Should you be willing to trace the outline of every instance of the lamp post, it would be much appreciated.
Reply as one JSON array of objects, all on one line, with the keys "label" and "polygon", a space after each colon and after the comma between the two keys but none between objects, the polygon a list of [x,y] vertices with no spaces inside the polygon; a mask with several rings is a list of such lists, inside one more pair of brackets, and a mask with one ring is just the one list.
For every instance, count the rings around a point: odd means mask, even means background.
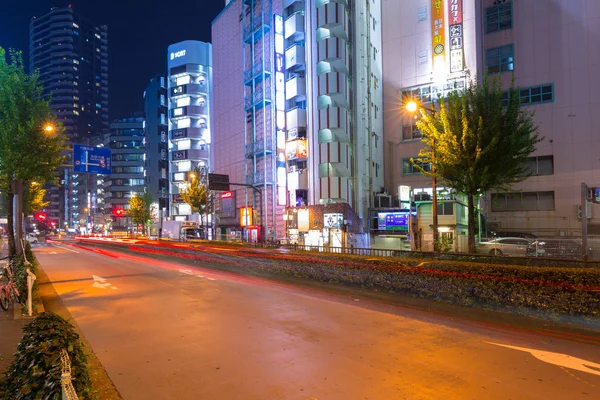
[{"label": "lamp post", "polygon": [[[436,252],[438,244],[438,221],[437,198],[437,182],[435,158],[435,141],[434,139],[431,148],[431,164],[432,184],[432,209],[433,251]],[[409,100],[405,106],[406,110],[413,114],[420,108],[430,113],[434,119],[436,115],[436,111],[435,107],[428,108],[420,107],[415,100]]]}]

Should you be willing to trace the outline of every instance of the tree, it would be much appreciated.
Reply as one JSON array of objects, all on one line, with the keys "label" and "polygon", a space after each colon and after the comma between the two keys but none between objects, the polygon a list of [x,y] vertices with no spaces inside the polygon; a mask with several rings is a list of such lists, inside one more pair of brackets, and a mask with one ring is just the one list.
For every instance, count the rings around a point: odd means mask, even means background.
[{"label": "tree", "polygon": [[37,211],[41,210],[49,205],[49,201],[45,201],[44,198],[46,194],[46,190],[38,183],[34,181],[28,183],[28,186],[25,188],[24,197],[23,214],[27,216],[32,214]]},{"label": "tree", "polygon": [[179,189],[179,193],[185,203],[187,203],[191,208],[193,213],[199,213],[204,220],[204,224],[205,228],[208,228],[208,215],[212,212],[213,196],[212,192],[208,189],[208,184],[200,169],[196,167],[193,172],[189,174],[190,180],[187,181],[185,187]]},{"label": "tree", "polygon": [[[44,99],[42,89],[38,82],[38,74],[28,75],[24,71],[21,53],[11,49],[8,62],[4,49],[0,48],[0,187],[7,192],[7,210],[9,242],[9,254],[21,253],[22,247],[15,244],[21,239],[20,218],[17,219],[16,233],[19,240],[15,240],[15,229],[13,229],[13,216],[16,210],[19,214],[24,202],[23,195],[23,186],[33,181],[43,184],[50,183],[56,184],[58,180],[55,170],[66,161],[63,155],[67,149],[62,125],[55,120],[49,105],[49,101]],[[12,206],[16,194],[19,204],[14,210]]]},{"label": "tree", "polygon": [[147,235],[149,235],[150,228],[155,211],[152,205],[153,200],[150,193],[146,192],[147,193],[140,193],[132,197],[129,202],[129,210],[128,208],[127,213],[134,225],[143,225]]},{"label": "tree", "polygon": [[425,109],[420,110],[422,117],[416,124],[423,134],[422,141],[427,145],[413,162],[423,173],[431,175],[420,167],[421,163],[431,164],[433,154],[435,158],[435,173],[438,179],[446,185],[467,196],[468,206],[468,251],[473,254],[476,250],[475,241],[475,204],[481,195],[489,190],[508,191],[512,184],[522,181],[530,175],[527,165],[527,158],[536,149],[536,144],[542,140],[534,123],[532,113],[520,108],[519,90],[512,85],[507,92],[508,97],[507,101],[498,78],[490,80],[486,75],[480,85],[472,81],[467,88],[459,92],[454,92],[440,100],[440,110],[436,113],[428,113]]}]

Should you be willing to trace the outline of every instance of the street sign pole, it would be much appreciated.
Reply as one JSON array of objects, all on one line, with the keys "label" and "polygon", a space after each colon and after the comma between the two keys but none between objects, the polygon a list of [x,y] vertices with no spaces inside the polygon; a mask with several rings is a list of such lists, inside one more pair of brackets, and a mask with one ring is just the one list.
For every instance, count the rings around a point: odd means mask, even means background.
[{"label": "street sign pole", "polygon": [[587,231],[587,206],[588,188],[586,183],[581,183],[581,217],[582,229],[582,252],[584,263],[586,263],[588,259]]}]

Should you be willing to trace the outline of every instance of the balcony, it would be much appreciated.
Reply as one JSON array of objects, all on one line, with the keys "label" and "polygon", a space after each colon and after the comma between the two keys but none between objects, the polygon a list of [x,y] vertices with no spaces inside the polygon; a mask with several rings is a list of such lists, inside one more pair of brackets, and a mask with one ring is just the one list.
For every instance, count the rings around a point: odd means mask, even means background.
[{"label": "balcony", "polygon": [[297,101],[301,101],[306,99],[306,85],[305,78],[301,78],[296,76],[286,81],[286,100],[290,100],[293,99]]},{"label": "balcony", "polygon": [[291,6],[297,6],[295,5],[302,6],[302,8],[305,4],[305,0],[283,0],[283,7],[284,9]]},{"label": "balcony", "polygon": [[263,99],[263,92],[259,88],[255,93],[246,95],[245,100],[245,110],[247,111],[253,108],[259,109],[266,105],[271,104],[271,100],[270,96],[271,96],[269,92],[265,93],[266,97]]},{"label": "balcony", "polygon": [[207,149],[189,149],[187,150],[182,150],[174,151],[170,152],[170,161],[174,162],[181,161],[192,160],[190,161],[198,160],[202,160],[209,159],[210,155],[210,151]]},{"label": "balcony", "polygon": [[285,22],[285,40],[296,41],[304,40],[305,36],[304,16],[300,13],[296,13],[289,17]]},{"label": "balcony", "polygon": [[202,116],[206,116],[208,111],[206,106],[195,106],[191,105],[177,108],[170,109],[170,118],[175,118],[187,116],[195,117]]},{"label": "balcony", "polygon": [[205,81],[202,83],[193,83],[172,87],[170,90],[170,95],[172,99],[174,99],[186,95],[192,95],[208,94],[208,88]]},{"label": "balcony", "polygon": [[286,112],[287,139],[290,140],[295,139],[299,137],[305,137],[306,133],[307,124],[306,115],[306,109],[295,108]]},{"label": "balcony", "polygon": [[267,141],[266,146],[262,140],[257,142],[246,145],[245,152],[247,158],[251,158],[255,156],[260,157],[274,153],[273,152],[273,145],[271,141]]},{"label": "balcony", "polygon": [[250,86],[254,83],[258,83],[262,81],[264,77],[269,77],[271,74],[271,65],[266,62],[263,69],[263,62],[258,62],[253,65],[253,67],[248,69],[244,71],[244,81],[245,85]]},{"label": "balcony", "polygon": [[179,129],[175,129],[170,132],[171,140],[176,140],[189,138],[192,139],[200,139],[204,138],[204,134],[205,128],[195,128],[189,127],[191,128]]},{"label": "balcony", "polygon": [[252,19],[248,18],[250,21],[247,26],[244,26],[244,41],[247,43],[255,43],[259,39],[265,34],[269,32],[271,27],[270,22],[271,16],[268,14],[266,14],[261,17],[259,16]]},{"label": "balcony", "polygon": [[288,49],[285,53],[285,65],[286,69],[293,72],[294,71],[302,70],[306,69],[305,52],[305,46],[295,45]]}]

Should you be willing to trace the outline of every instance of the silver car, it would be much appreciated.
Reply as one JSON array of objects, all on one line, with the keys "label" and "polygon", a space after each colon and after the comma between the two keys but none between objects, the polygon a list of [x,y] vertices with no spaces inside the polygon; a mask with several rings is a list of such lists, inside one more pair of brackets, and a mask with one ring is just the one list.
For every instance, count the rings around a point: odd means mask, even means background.
[{"label": "silver car", "polygon": [[513,237],[502,237],[479,243],[479,251],[484,254],[496,255],[525,256],[528,247],[532,240],[523,238]]}]

